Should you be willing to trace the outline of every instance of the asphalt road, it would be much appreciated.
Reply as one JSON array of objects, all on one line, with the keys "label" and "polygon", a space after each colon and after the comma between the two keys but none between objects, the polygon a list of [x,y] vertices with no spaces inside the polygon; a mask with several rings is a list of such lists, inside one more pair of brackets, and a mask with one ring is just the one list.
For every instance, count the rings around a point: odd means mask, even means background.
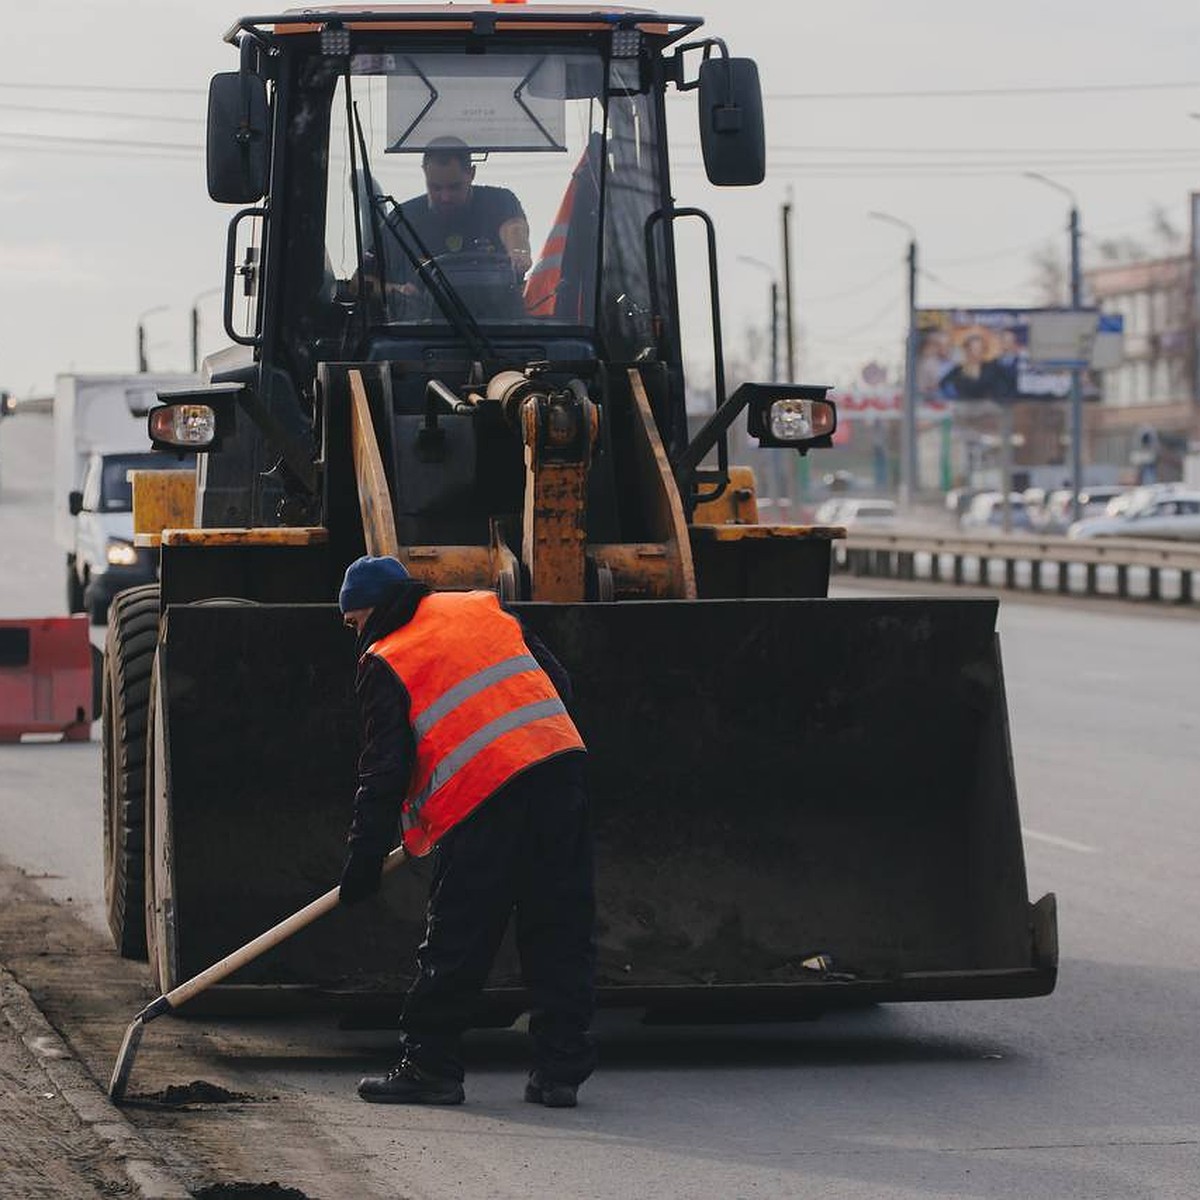
[{"label": "asphalt road", "polygon": [[[227,1021],[213,1027],[212,1040],[248,1093],[286,1095],[360,1173],[362,1195],[654,1197],[1194,1197],[1200,1193],[1200,916],[1200,621],[1126,607],[1004,600],[1001,627],[1031,895],[1058,894],[1062,963],[1057,993],[1040,1000],[894,1006],[794,1025],[650,1030],[619,1014],[598,1022],[602,1065],[573,1112],[553,1112],[522,1104],[523,1046],[519,1031],[473,1035],[469,1049],[468,1104],[456,1110],[418,1110],[363,1106],[352,1093],[359,1072],[388,1061],[393,1034],[334,1030],[322,1021],[264,1027]],[[101,927],[99,746],[0,746],[0,856],[34,876],[70,917]],[[0,616],[63,612],[62,554],[51,545],[48,417],[23,415],[0,425]],[[271,1139],[270,1114],[259,1111],[243,1130],[227,1122],[226,1136]],[[189,1133],[180,1130],[175,1151],[186,1159]]]}]

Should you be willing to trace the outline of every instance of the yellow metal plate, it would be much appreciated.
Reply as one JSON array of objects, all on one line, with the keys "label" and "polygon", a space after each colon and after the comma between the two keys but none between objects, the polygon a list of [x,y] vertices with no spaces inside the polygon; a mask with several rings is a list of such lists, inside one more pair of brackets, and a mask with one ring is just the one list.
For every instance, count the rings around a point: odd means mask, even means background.
[{"label": "yellow metal plate", "polygon": [[141,546],[153,546],[158,544],[161,531],[168,528],[186,528],[195,524],[196,475],[194,467],[184,470],[135,470],[128,473],[132,485],[135,544]]},{"label": "yellow metal plate", "polygon": [[168,546],[199,546],[203,545],[222,546],[305,546],[325,543],[328,539],[328,531],[324,527],[250,528],[171,529],[162,531],[162,544]]},{"label": "yellow metal plate", "polygon": [[713,541],[733,541],[751,539],[833,540],[846,537],[846,528],[835,526],[764,525],[739,525],[715,524],[711,525],[692,525],[691,530],[693,537]]}]

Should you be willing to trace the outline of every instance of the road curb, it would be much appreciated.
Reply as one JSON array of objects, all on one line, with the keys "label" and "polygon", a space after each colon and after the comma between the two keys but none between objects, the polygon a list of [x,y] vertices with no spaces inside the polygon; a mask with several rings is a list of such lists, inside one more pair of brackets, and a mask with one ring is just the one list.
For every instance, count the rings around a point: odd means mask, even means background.
[{"label": "road curb", "polygon": [[114,1105],[44,1016],[27,990],[0,963],[0,1012],[76,1116],[118,1157],[130,1182],[144,1200],[191,1200],[192,1194],[161,1157]]}]

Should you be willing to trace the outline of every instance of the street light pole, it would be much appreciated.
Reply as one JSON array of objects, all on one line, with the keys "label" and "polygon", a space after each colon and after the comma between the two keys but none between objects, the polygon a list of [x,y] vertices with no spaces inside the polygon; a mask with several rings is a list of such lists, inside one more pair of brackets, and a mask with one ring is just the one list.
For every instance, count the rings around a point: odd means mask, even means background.
[{"label": "street light pole", "polygon": [[[779,289],[775,269],[770,264],[753,256],[739,255],[737,261],[764,271],[770,278],[770,379],[772,383],[779,382]],[[770,502],[778,509],[781,490],[779,476],[779,456],[768,454],[763,461],[763,472],[769,493]]]},{"label": "street light pole", "polygon": [[[1082,484],[1082,453],[1083,431],[1081,371],[1073,369],[1071,373],[1070,414],[1072,521],[1079,521],[1083,515],[1079,495]],[[1071,204],[1069,216],[1070,274],[1070,300],[1073,310],[1082,307],[1082,290],[1080,244],[1081,228],[1079,208],[1074,191],[1039,172],[1026,171],[1025,177],[1044,184],[1067,196]]]},{"label": "street light pole", "polygon": [[199,302],[207,297],[223,292],[223,287],[215,287],[200,293],[193,298],[190,313],[191,372],[195,375],[199,370],[199,343],[200,323]]},{"label": "street light pole", "polygon": [[787,377],[786,382],[795,383],[795,350],[793,312],[793,297],[791,259],[791,215],[793,206],[789,195],[789,199],[782,207],[782,255],[783,259],[785,326]]},{"label": "street light pole", "polygon": [[770,377],[772,382],[778,381],[779,371],[778,350],[779,304],[779,289],[777,281],[772,279],[770,286],[770,307],[771,319],[770,354]]},{"label": "street light pole", "polygon": [[[1071,372],[1071,392],[1070,396],[1071,414],[1072,520],[1079,521],[1083,515],[1080,497],[1082,482],[1082,445],[1083,441],[1082,384],[1080,371],[1076,369]],[[1078,208],[1073,199],[1069,220],[1069,228],[1071,248],[1071,302],[1073,308],[1078,309],[1082,303],[1080,251],[1080,217]]]},{"label": "street light pole", "polygon": [[749,255],[739,255],[737,261],[757,268],[767,273],[770,277],[770,319],[769,334],[770,356],[770,382],[779,382],[778,367],[778,344],[779,316],[778,312],[779,290],[774,268],[762,260]]},{"label": "street light pole", "polygon": [[138,316],[136,325],[137,367],[138,373],[145,373],[149,370],[146,350],[145,327],[145,320],[150,316],[167,310],[169,306],[165,305],[159,305],[143,312]]},{"label": "street light pole", "polygon": [[914,502],[919,492],[919,478],[916,412],[917,408],[916,367],[918,246],[916,230],[908,223],[887,213],[872,210],[867,214],[869,218],[883,221],[905,230],[910,235],[906,257],[907,271],[907,324],[905,366],[904,405],[902,417],[900,502],[906,506]]}]

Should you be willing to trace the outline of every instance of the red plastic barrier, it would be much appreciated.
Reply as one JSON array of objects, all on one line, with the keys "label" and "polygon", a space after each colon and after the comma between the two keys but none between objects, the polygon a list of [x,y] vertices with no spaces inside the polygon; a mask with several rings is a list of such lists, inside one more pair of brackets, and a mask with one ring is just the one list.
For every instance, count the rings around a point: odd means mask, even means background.
[{"label": "red plastic barrier", "polygon": [[92,651],[89,639],[89,622],[85,615],[60,618],[0,619],[0,742],[16,742],[26,733],[63,733],[64,740],[83,741],[89,740],[92,704]]}]

